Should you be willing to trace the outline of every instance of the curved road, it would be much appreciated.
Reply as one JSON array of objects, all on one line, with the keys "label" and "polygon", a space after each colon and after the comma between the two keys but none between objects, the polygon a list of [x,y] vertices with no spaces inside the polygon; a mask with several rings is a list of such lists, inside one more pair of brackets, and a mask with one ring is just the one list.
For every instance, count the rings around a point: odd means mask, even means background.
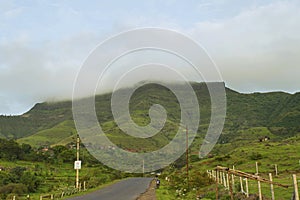
[{"label": "curved road", "polygon": [[134,200],[147,190],[149,186],[152,179],[153,178],[132,178],[124,180],[123,180],[115,184],[106,187],[97,191],[81,196],[70,198],[67,199],[70,200]]}]

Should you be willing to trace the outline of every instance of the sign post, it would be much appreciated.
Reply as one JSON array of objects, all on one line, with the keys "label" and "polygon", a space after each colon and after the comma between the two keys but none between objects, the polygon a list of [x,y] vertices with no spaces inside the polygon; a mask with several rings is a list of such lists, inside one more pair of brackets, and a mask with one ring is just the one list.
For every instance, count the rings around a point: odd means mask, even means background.
[{"label": "sign post", "polygon": [[76,170],[80,170],[81,168],[81,161],[79,160],[80,161],[75,161],[74,164],[74,169]]},{"label": "sign post", "polygon": [[81,161],[79,160],[79,156],[80,140],[78,136],[77,141],[77,149],[76,153],[77,157],[76,155],[77,158],[75,162],[74,163],[74,168],[76,171],[76,189],[79,189],[79,171],[81,168]]}]

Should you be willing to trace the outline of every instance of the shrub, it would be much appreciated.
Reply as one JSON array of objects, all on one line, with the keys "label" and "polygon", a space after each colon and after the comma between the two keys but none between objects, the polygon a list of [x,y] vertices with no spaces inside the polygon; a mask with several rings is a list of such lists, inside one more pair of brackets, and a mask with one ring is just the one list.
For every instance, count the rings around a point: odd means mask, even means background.
[{"label": "shrub", "polygon": [[20,182],[27,186],[29,192],[35,192],[39,186],[41,182],[41,181],[37,176],[33,175],[29,172],[25,172],[22,176],[20,180]]},{"label": "shrub", "polygon": [[215,160],[218,161],[225,161],[231,158],[231,157],[228,153],[227,155],[221,156],[219,156],[215,157]]},{"label": "shrub", "polygon": [[12,193],[15,194],[19,195],[26,194],[28,191],[26,185],[22,184],[11,183],[9,184],[8,184],[4,186],[0,187],[1,200],[2,199],[6,199],[7,195]]},{"label": "shrub", "polygon": [[250,159],[253,160],[259,160],[263,158],[262,154],[261,154],[257,152],[254,152],[250,155]]}]

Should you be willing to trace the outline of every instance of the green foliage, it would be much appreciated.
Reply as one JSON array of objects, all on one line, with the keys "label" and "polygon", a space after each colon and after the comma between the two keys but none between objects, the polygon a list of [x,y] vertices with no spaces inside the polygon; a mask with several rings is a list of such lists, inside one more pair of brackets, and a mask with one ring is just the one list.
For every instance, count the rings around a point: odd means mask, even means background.
[{"label": "green foliage", "polygon": [[18,140],[19,143],[26,143],[36,147],[45,146],[49,146],[53,144],[59,143],[67,138],[76,136],[75,133],[75,126],[73,121],[69,120],[62,122],[55,126],[48,129],[43,130],[39,131],[36,133],[27,137],[19,139]]},{"label": "green foliage", "polygon": [[74,151],[67,149],[69,150],[65,150],[60,153],[57,157],[59,159],[63,161],[64,162],[69,162],[69,163],[73,161],[74,161],[74,159],[75,151]]},{"label": "green foliage", "polygon": [[16,166],[9,171],[1,171],[0,174],[0,194],[1,199],[5,199],[7,195],[12,193],[18,195],[22,195],[27,193],[28,192],[36,192],[40,185],[42,181],[42,178],[35,175],[30,172],[24,167],[20,166]]},{"label": "green foliage", "polygon": [[[36,193],[44,193],[67,187],[74,184],[74,174],[73,163],[76,157],[76,149],[74,149],[72,145],[65,146],[59,145],[47,148],[33,148],[27,144],[19,144],[13,140],[0,139],[0,149],[3,149],[0,160],[0,164],[2,171],[0,171],[0,191],[8,191],[6,192],[0,193],[0,199],[10,198],[12,194],[19,195],[24,195],[27,193],[35,194]],[[123,178],[127,176],[126,174],[108,168],[99,163],[95,158],[91,156],[87,150],[82,145],[81,147],[80,155],[82,156],[83,168],[80,173],[81,175],[81,181],[86,181],[89,188],[97,187],[102,184],[110,182],[113,180]],[[15,152],[21,152],[17,159],[10,159]]]},{"label": "green foliage", "polygon": [[[227,143],[233,140],[255,140],[262,136],[267,135],[275,136],[276,139],[289,137],[294,135],[300,128],[299,124],[297,123],[300,119],[300,110],[299,105],[300,97],[299,93],[293,95],[281,92],[265,93],[242,94],[226,88],[227,100],[227,114],[226,121],[223,133],[219,141],[223,143]],[[176,96],[168,89],[162,86],[155,84],[146,84],[135,91],[131,98],[129,107],[133,121],[142,126],[146,125],[150,122],[149,113],[149,108],[154,104],[160,104],[166,109],[168,118],[164,128],[155,136],[147,139],[143,139],[131,137],[121,131],[117,126],[114,121],[111,110],[111,94],[98,95],[95,99],[96,112],[100,123],[110,140],[119,146],[125,149],[133,149],[144,152],[152,151],[167,145],[177,132],[180,115],[180,108]],[[55,144],[65,145],[73,140],[76,132],[72,118],[71,105],[70,100],[65,102],[45,103],[36,104],[30,111],[20,116],[0,116],[0,135],[7,137],[19,138],[18,143],[27,143],[34,147],[57,145]],[[199,133],[202,137],[206,132],[208,124],[210,120],[210,96],[206,85],[201,83],[191,83],[198,98],[201,115],[201,123],[199,127]],[[253,127],[259,127],[264,128],[261,130],[246,131]],[[119,92],[126,92],[125,88]],[[180,83],[176,87],[180,88]],[[219,84],[217,83],[208,83],[211,84]]]},{"label": "green foliage", "polygon": [[0,187],[0,195],[1,199],[6,199],[6,196],[9,194],[14,194],[19,195],[26,194],[28,191],[27,187],[26,186],[26,185],[18,183],[10,183],[4,186]]},{"label": "green foliage", "polygon": [[259,160],[263,158],[262,154],[261,154],[257,152],[252,152],[250,156],[250,159],[253,160]]},{"label": "green foliage", "polygon": [[27,186],[28,191],[31,192],[35,192],[37,190],[41,183],[41,179],[39,178],[35,175],[34,175],[30,172],[26,172],[21,176],[20,180],[20,184],[21,183]]},{"label": "green foliage", "polygon": [[31,145],[27,144],[22,144],[21,147],[22,152],[25,154],[30,154],[32,152],[32,148]]},{"label": "green foliage", "polygon": [[66,120],[72,119],[71,104],[70,100],[65,102],[49,103],[39,103],[34,106],[31,110],[24,114],[20,116],[0,116],[0,135],[9,138],[19,138],[31,135],[37,133],[38,131],[48,129]]},{"label": "green foliage", "polygon": [[26,168],[24,167],[18,166],[16,167],[12,169],[11,168],[10,174],[11,172],[12,176],[14,176],[16,180],[19,180],[21,176],[22,177],[25,170],[26,172]]},{"label": "green foliage", "polygon": [[[250,172],[254,172],[253,160],[261,162],[260,170],[266,173],[273,169],[272,164],[277,163],[284,171],[295,171],[299,170],[292,161],[300,159],[296,152],[300,152],[299,146],[300,120],[300,94],[267,93],[242,94],[226,88],[227,98],[227,114],[224,129],[218,143],[207,159],[201,160],[196,156],[208,128],[211,109],[210,96],[205,84],[193,83],[193,87],[198,98],[201,117],[198,134],[190,148],[190,163],[190,188],[187,188],[185,170],[185,154],[173,164],[169,174],[172,182],[163,184],[159,192],[159,196],[169,197],[160,199],[171,199],[178,198],[176,190],[180,191],[185,194],[186,199],[193,199],[199,194],[205,194],[204,198],[214,199],[213,191],[207,191],[207,187],[211,184],[203,172],[218,165],[229,166],[235,165],[241,169],[246,169]],[[46,192],[74,184],[74,177],[73,162],[75,158],[75,150],[65,145],[74,143],[76,135],[72,114],[70,100],[65,102],[45,103],[36,104],[30,111],[20,116],[0,116],[0,136],[9,140],[0,139],[0,156],[1,164],[6,162],[11,163],[22,161],[29,165],[22,169],[25,164],[21,163],[19,167],[15,165],[8,170],[0,173],[0,193],[6,195],[7,193],[1,191],[8,191],[18,194],[29,192]],[[141,152],[148,152],[156,150],[168,144],[177,132],[181,114],[180,106],[176,97],[170,90],[156,84],[147,84],[135,91],[131,98],[129,107],[132,118],[138,125],[145,126],[150,122],[149,109],[153,104],[160,104],[165,108],[168,118],[162,130],[154,136],[146,139],[136,138],[129,136],[117,127],[111,112],[111,94],[98,95],[95,99],[96,114],[101,125],[108,138],[114,143],[125,150]],[[127,175],[103,166],[84,149],[82,149],[82,160],[86,171],[81,172],[82,180],[86,180],[91,188]],[[271,141],[259,142],[260,137],[270,137]]]},{"label": "green foliage", "polygon": [[[215,199],[215,183],[209,180],[205,173],[207,169],[211,170],[218,166],[222,166],[232,168],[233,164],[236,170],[237,169],[247,173],[256,174],[256,162],[258,162],[259,170],[259,175],[266,179],[269,179],[269,173],[275,174],[275,163],[278,167],[279,176],[273,176],[273,181],[291,186],[292,182],[291,175],[296,174],[300,177],[299,165],[300,139],[300,134],[297,135],[289,138],[278,140],[271,140],[263,142],[259,142],[258,140],[233,140],[229,143],[217,144],[209,156],[209,158],[205,158],[195,162],[191,162],[192,155],[190,155],[189,180],[190,190],[187,190],[186,166],[184,166],[180,169],[175,169],[171,167],[166,168],[163,172],[162,179],[166,176],[170,178],[170,182],[163,181],[161,186],[162,191],[157,190],[158,199],[175,199],[179,198],[184,199],[197,199],[195,197],[211,199]],[[293,189],[292,187],[287,189],[275,186],[276,199],[290,199]],[[257,127],[249,129],[245,131],[255,135],[266,134],[267,128]],[[219,186],[219,199],[229,199],[228,190],[224,190],[224,186]],[[257,182],[249,180],[249,189],[252,195],[253,194],[257,193]],[[266,199],[270,198],[269,185],[264,183],[262,183],[263,194]],[[236,177],[235,187],[236,191],[240,191],[239,177]],[[233,199],[244,199],[244,195],[238,194]],[[177,191],[180,191],[180,198]],[[184,194],[184,189],[186,189]]]},{"label": "green foliage", "polygon": [[228,153],[227,155],[223,155],[217,156],[215,158],[216,161],[225,161],[230,159],[231,157]]},{"label": "green foliage", "polygon": [[11,140],[0,139],[0,160],[1,158],[6,159],[12,161],[16,160],[17,159],[21,159],[23,154],[22,149],[19,145],[19,144],[15,142],[15,141],[11,139]]}]

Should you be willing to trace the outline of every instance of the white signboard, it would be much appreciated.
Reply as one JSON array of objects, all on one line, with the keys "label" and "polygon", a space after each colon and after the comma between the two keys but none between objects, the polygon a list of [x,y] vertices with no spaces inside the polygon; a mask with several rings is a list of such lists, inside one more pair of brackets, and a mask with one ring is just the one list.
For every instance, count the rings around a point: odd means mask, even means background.
[{"label": "white signboard", "polygon": [[75,170],[80,169],[81,169],[81,161],[75,161],[74,164],[74,169],[77,169]]}]

